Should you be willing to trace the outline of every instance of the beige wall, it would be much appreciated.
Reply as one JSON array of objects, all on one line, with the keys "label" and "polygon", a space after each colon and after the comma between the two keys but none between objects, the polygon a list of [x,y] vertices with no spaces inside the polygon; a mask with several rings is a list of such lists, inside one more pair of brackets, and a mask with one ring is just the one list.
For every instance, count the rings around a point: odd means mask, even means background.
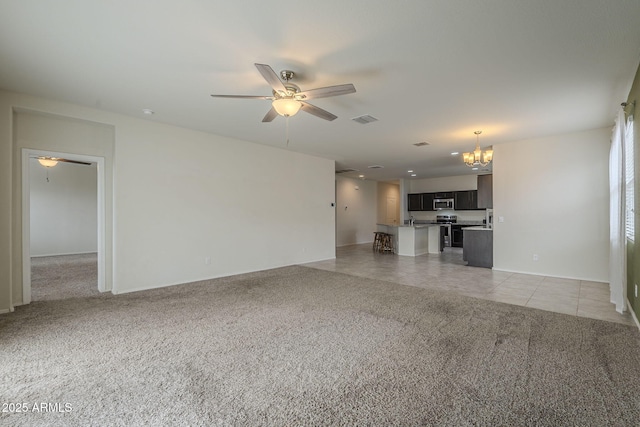
[{"label": "beige wall", "polygon": [[[500,270],[608,282],[609,254],[609,208],[608,163],[611,127],[584,132],[575,133],[494,145],[493,184],[494,224],[494,268]],[[533,260],[533,254],[538,254],[538,261]],[[504,218],[504,222],[499,222],[500,217]]]},{"label": "beige wall", "polygon": [[[331,204],[335,197],[333,161],[107,112],[20,94],[0,92],[0,164],[0,201],[0,311],[21,303],[21,223],[20,146],[105,157],[107,169],[113,165],[113,174],[108,170],[107,186],[112,185],[107,223],[114,226],[107,234],[113,237],[113,245],[106,256],[112,256],[111,279],[115,293],[126,292],[335,257],[335,211]],[[14,110],[25,112],[39,124],[14,122]],[[111,145],[90,144],[104,134],[111,134]],[[42,129],[58,128],[53,138]]]}]

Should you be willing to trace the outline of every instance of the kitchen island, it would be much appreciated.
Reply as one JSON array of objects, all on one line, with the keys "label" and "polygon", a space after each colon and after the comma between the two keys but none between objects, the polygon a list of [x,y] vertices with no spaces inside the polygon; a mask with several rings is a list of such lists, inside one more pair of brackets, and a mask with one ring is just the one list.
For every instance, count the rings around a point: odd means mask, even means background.
[{"label": "kitchen island", "polygon": [[394,245],[394,252],[399,255],[408,256],[417,256],[429,253],[437,254],[440,253],[441,239],[440,229],[441,225],[437,224],[392,225],[388,224],[377,224],[378,231],[387,233],[393,235]]}]

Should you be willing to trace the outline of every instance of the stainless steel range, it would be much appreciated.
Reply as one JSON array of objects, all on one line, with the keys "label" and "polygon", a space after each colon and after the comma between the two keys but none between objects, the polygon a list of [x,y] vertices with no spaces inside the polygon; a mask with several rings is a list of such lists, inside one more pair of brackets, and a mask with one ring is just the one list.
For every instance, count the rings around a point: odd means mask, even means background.
[{"label": "stainless steel range", "polygon": [[452,239],[451,224],[457,223],[457,215],[436,215],[436,223],[441,224],[441,238],[442,246],[448,247],[452,247]]}]

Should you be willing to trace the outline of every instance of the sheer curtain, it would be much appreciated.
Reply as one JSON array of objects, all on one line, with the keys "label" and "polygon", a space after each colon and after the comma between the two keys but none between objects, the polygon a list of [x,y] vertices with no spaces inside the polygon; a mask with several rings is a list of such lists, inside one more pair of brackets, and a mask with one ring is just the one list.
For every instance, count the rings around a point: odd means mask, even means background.
[{"label": "sheer curtain", "polygon": [[610,194],[610,272],[609,276],[610,284],[610,301],[615,304],[617,312],[623,313],[626,308],[625,300],[626,280],[626,263],[625,202],[625,176],[624,172],[625,168],[624,147],[626,130],[625,115],[624,111],[621,107],[618,113],[612,136],[609,164]]}]

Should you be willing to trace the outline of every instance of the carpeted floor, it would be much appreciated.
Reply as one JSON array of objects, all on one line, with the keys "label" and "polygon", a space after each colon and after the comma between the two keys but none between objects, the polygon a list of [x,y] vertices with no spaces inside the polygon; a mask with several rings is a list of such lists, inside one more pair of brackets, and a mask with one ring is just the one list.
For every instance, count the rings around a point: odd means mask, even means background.
[{"label": "carpeted floor", "polygon": [[[13,426],[64,425],[248,425],[288,425],[587,426],[636,426],[640,417],[640,337],[635,327],[565,315],[303,267],[290,267],[192,284],[117,296],[94,294],[58,300],[40,300],[0,318],[0,403],[26,403],[30,413],[0,412],[0,424]],[[40,402],[59,404],[56,412],[32,412],[33,405]]]},{"label": "carpeted floor", "polygon": [[72,298],[80,298],[100,295],[97,285],[97,253],[89,253],[81,254],[60,256],[36,257],[31,258],[32,301],[49,301]]}]

